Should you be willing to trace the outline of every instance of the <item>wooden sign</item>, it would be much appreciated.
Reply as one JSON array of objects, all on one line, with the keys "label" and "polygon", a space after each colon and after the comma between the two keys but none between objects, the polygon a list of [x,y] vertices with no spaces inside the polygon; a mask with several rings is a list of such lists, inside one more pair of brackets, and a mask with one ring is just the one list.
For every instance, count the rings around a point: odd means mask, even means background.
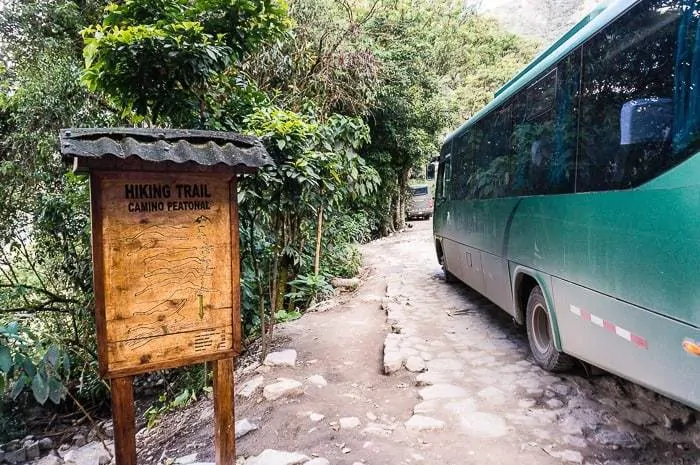
[{"label": "wooden sign", "polygon": [[233,357],[240,348],[240,327],[238,273],[238,228],[232,220],[236,219],[235,180],[231,175],[187,173],[94,172],[91,177],[94,250],[101,373],[106,377],[122,376],[205,361]]},{"label": "wooden sign", "polygon": [[217,465],[235,465],[234,402],[234,357],[240,352],[240,290],[238,216],[236,176],[274,164],[258,139],[231,133],[206,131],[150,128],[61,129],[61,153],[76,171],[90,173],[94,284],[99,363],[102,376],[110,378],[116,465],[136,465],[135,419],[133,392],[133,376],[140,373],[213,360],[214,431]]}]

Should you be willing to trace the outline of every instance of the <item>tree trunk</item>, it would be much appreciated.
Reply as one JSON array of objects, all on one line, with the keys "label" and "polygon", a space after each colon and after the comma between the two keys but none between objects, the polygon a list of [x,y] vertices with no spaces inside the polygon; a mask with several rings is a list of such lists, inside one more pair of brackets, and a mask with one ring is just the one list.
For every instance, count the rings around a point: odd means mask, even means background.
[{"label": "tree trunk", "polygon": [[273,313],[272,317],[274,320],[276,313],[284,310],[284,304],[285,296],[287,292],[287,288],[289,272],[289,264],[287,259],[283,258],[281,262],[278,277],[278,281],[276,289],[277,291],[277,295],[275,301],[276,306],[272,308]]},{"label": "tree trunk", "polygon": [[314,265],[314,274],[318,276],[320,269],[320,265],[321,243],[322,236],[323,218],[323,207],[319,206],[317,225],[316,241],[316,245]]},{"label": "tree trunk", "polygon": [[396,225],[398,230],[404,229],[406,224],[405,219],[406,214],[405,207],[405,195],[407,187],[408,181],[408,177],[410,172],[410,168],[402,170],[402,171],[398,179],[397,205],[397,209],[396,213],[397,217]]}]

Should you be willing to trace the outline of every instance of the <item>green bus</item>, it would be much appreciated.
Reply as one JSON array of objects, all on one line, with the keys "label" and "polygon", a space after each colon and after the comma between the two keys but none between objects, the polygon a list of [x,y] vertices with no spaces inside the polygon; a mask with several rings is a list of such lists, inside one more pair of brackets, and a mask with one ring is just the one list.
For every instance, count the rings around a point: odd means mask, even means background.
[{"label": "green bus", "polygon": [[700,410],[700,3],[696,0],[619,0],[592,12],[540,55],[495,94],[493,101],[447,137],[439,155],[434,216],[434,236],[437,255],[448,280],[456,278],[481,293],[526,326],[533,359],[549,371],[567,370],[578,358]]}]

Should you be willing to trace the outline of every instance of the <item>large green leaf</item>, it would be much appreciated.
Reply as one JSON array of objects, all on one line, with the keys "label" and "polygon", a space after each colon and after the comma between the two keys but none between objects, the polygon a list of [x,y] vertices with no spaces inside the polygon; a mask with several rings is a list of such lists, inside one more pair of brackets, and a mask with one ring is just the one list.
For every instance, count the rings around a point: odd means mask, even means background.
[{"label": "large green leaf", "polygon": [[60,353],[58,347],[54,345],[51,345],[47,351],[45,358],[53,367],[57,366]]},{"label": "large green leaf", "polygon": [[32,384],[31,386],[33,394],[35,398],[39,403],[43,405],[47,400],[49,398],[50,390],[48,381],[40,373],[36,373],[36,374],[32,380]]},{"label": "large green leaf", "polygon": [[62,401],[65,395],[66,389],[58,380],[54,378],[50,378],[48,383],[49,387],[49,397],[52,402],[57,405]]},{"label": "large green leaf", "polygon": [[26,385],[25,377],[21,376],[17,381],[14,386],[10,395],[11,400],[15,400],[23,390]]},{"label": "large green leaf", "polygon": [[7,373],[9,372],[12,365],[12,358],[10,353],[9,348],[3,345],[0,345],[0,372]]}]

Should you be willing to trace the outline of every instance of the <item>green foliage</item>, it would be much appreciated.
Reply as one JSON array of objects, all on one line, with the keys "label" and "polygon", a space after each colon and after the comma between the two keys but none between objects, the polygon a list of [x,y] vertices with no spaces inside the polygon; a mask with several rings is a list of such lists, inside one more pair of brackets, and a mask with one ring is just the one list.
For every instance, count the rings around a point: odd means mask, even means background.
[{"label": "green foliage", "polygon": [[10,398],[16,400],[25,389],[31,389],[35,400],[41,404],[50,399],[54,404],[58,404],[65,398],[66,392],[63,382],[69,378],[71,373],[71,361],[68,354],[62,352],[60,346],[43,344],[42,340],[31,331],[25,328],[21,328],[18,323],[11,323],[6,326],[0,326],[0,393],[9,387],[10,393]]},{"label": "green foliage", "polygon": [[61,402],[70,390],[75,397],[92,400],[105,398],[106,386],[97,375],[91,267],[88,190],[86,181],[67,174],[59,155],[57,134],[61,127],[113,125],[118,122],[109,106],[97,97],[90,95],[80,84],[82,46],[78,31],[91,22],[104,3],[100,1],[47,0],[6,3],[0,14],[0,31],[7,60],[0,70],[0,180],[3,188],[0,204],[0,328],[0,344],[4,365],[10,352],[10,371],[2,371],[2,393],[6,394],[5,411],[23,406],[32,399],[44,404]]},{"label": "green foliage", "polygon": [[323,275],[299,275],[297,279],[291,281],[289,284],[295,290],[286,295],[290,299],[301,308],[305,308],[319,301],[329,297],[333,294],[333,288]]},{"label": "green foliage", "polygon": [[175,397],[171,398],[165,392],[159,396],[158,401],[153,404],[144,412],[144,416],[147,422],[146,425],[149,429],[156,425],[162,416],[163,414],[186,406],[197,400],[197,396],[195,392],[187,388],[185,388],[178,394]]},{"label": "green foliage", "polygon": [[206,118],[202,113],[207,101],[205,96],[221,74],[239,65],[240,61],[262,43],[282,33],[289,25],[286,15],[286,5],[283,0],[268,0],[257,2],[242,0],[128,0],[122,3],[109,3],[102,24],[85,28],[82,32],[85,42],[84,55],[86,68],[83,78],[91,91],[100,91],[110,96],[125,116],[136,114],[135,120],[146,119],[153,123],[170,122],[176,125],[186,125]]},{"label": "green foliage", "polygon": [[272,107],[259,109],[245,120],[252,132],[263,138],[276,166],[261,171],[256,176],[244,179],[239,186],[243,251],[243,295],[254,298],[254,304],[242,304],[251,310],[257,309],[257,317],[247,316],[246,321],[257,321],[261,326],[267,321],[274,323],[276,314],[284,311],[285,303],[294,306],[299,300],[308,302],[316,296],[315,292],[310,298],[288,292],[295,276],[310,275],[314,228],[318,227],[319,210],[331,212],[345,202],[373,193],[379,181],[379,176],[356,152],[369,138],[368,129],[360,119],[333,114],[325,121],[319,121],[314,113],[300,114],[288,110]]},{"label": "green foliage", "polygon": [[[281,323],[295,320],[301,318],[302,314],[300,311],[295,309],[296,310],[290,311],[283,310],[275,313],[276,322]],[[287,296],[291,298],[290,294]]]},{"label": "green foliage", "polygon": [[379,65],[373,52],[366,42],[361,26],[371,16],[371,12],[364,8],[361,1],[353,5],[343,0],[296,0],[291,3],[289,12],[295,23],[293,30],[260,52],[255,59],[245,62],[242,69],[258,86],[273,95],[275,104],[296,111],[304,111],[310,101],[320,115],[341,114],[354,116],[367,114],[373,102]]},{"label": "green foliage", "polygon": [[343,213],[329,218],[323,236],[324,260],[320,271],[325,275],[344,278],[350,278],[356,276],[360,268],[362,259],[357,244],[368,242],[371,237],[371,227],[366,215],[359,213]]}]

